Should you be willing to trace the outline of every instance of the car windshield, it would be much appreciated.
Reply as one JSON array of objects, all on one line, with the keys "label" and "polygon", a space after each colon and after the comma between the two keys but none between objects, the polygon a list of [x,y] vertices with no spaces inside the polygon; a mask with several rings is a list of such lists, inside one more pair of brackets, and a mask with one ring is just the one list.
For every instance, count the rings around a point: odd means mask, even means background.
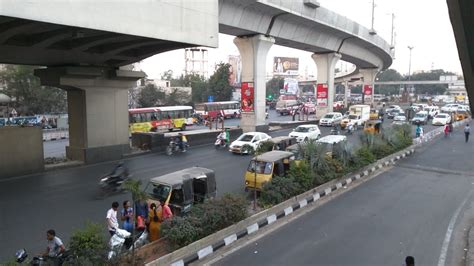
[{"label": "car windshield", "polygon": [[243,135],[242,135],[236,140],[240,141],[247,142],[253,141],[252,140],[254,136],[255,135],[245,134]]},{"label": "car windshield", "polygon": [[335,116],[332,114],[327,114],[322,118],[332,118]]},{"label": "car windshield", "polygon": [[255,171],[255,164],[257,167],[257,174],[270,174],[272,173],[273,163],[265,162],[259,162],[255,163],[255,160],[252,160],[249,165],[247,170],[250,172],[254,173]]},{"label": "car windshield", "polygon": [[349,117],[347,118],[352,119],[356,119],[359,117],[356,115],[349,115]]},{"label": "car windshield", "polygon": [[147,194],[149,194],[153,199],[157,199],[161,201],[163,201],[167,199],[171,190],[171,187],[167,185],[161,184],[156,184],[150,183],[145,190]]},{"label": "car windshield", "polygon": [[309,129],[311,128],[305,127],[297,127],[295,130],[295,132],[309,132]]},{"label": "car windshield", "polygon": [[436,118],[445,118],[448,116],[446,115],[437,115]]},{"label": "car windshield", "polygon": [[415,115],[415,118],[423,118],[427,115],[423,114],[419,114],[419,113]]}]

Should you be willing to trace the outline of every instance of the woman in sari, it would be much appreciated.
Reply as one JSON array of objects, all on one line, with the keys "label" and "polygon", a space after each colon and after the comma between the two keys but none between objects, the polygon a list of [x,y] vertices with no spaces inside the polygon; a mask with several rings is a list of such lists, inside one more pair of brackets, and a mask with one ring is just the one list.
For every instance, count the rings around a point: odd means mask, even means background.
[{"label": "woman in sari", "polygon": [[157,207],[155,203],[150,204],[150,208],[148,216],[148,220],[149,226],[148,225],[149,234],[149,241],[151,242],[156,240],[160,238],[160,229],[162,218],[162,209]]}]

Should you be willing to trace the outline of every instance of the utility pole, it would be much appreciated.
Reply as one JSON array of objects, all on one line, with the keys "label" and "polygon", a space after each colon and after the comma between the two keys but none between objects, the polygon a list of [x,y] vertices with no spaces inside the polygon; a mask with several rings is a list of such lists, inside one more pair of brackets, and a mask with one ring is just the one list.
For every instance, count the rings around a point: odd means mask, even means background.
[{"label": "utility pole", "polygon": [[392,25],[391,30],[391,49],[392,49],[396,48],[394,46],[394,23],[395,15],[393,12],[391,15],[392,20],[391,21]]},{"label": "utility pole", "polygon": [[375,29],[374,28],[374,20],[375,4],[375,0],[372,0],[372,13],[371,28],[369,32],[371,35],[375,35],[376,33]]},{"label": "utility pole", "polygon": [[412,49],[415,47],[411,46],[408,46],[409,52],[409,64],[408,77],[408,81],[412,80],[411,79],[411,63],[412,53]]}]

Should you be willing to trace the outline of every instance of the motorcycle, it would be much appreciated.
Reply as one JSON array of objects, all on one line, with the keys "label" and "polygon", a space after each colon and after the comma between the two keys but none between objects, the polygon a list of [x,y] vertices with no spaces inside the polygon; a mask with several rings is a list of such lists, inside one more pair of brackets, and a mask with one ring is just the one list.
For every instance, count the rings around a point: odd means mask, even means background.
[{"label": "motorcycle", "polygon": [[[126,180],[130,178],[130,176],[127,169],[124,166],[121,173],[116,173],[117,168],[111,173],[100,177],[99,186],[99,198],[103,198],[113,193],[119,193],[124,191],[124,189],[122,185]],[[118,166],[121,167],[123,166]]]},{"label": "motorcycle", "polygon": [[74,262],[74,258],[70,251],[68,250],[60,254],[55,257],[51,257],[37,256],[33,257],[31,261],[27,261],[28,255],[26,249],[19,249],[15,254],[15,261],[20,264],[24,264],[23,263],[35,266],[46,265],[62,265],[66,262]]},{"label": "motorcycle", "polygon": [[331,135],[340,135],[340,130],[338,126],[336,125],[334,126],[333,127],[330,132]]},{"label": "motorcycle", "polygon": [[352,134],[354,130],[354,125],[351,123],[349,123],[346,128],[347,135],[352,135]]},{"label": "motorcycle", "polygon": [[216,149],[223,148],[227,147],[228,145],[226,141],[225,134],[226,133],[222,133],[218,135],[214,145]]},{"label": "motorcycle", "polygon": [[121,229],[117,229],[116,233],[112,236],[109,242],[110,251],[108,253],[108,259],[110,260],[119,255],[127,251],[131,251],[134,245],[136,249],[148,243],[148,234],[146,230],[136,232],[135,238],[132,238],[131,233],[125,230]]},{"label": "motorcycle", "polygon": [[185,141],[183,144],[181,149],[176,141],[172,139],[173,140],[170,140],[169,144],[166,149],[166,153],[169,157],[170,156],[176,153],[182,152],[186,152],[189,146]]}]

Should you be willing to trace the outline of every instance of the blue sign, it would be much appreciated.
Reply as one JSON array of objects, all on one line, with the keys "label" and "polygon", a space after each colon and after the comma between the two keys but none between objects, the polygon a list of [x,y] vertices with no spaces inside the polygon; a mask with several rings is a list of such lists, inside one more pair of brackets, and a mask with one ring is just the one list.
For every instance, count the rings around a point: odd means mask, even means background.
[{"label": "blue sign", "polygon": [[210,95],[208,97],[208,102],[214,102],[214,96]]}]

